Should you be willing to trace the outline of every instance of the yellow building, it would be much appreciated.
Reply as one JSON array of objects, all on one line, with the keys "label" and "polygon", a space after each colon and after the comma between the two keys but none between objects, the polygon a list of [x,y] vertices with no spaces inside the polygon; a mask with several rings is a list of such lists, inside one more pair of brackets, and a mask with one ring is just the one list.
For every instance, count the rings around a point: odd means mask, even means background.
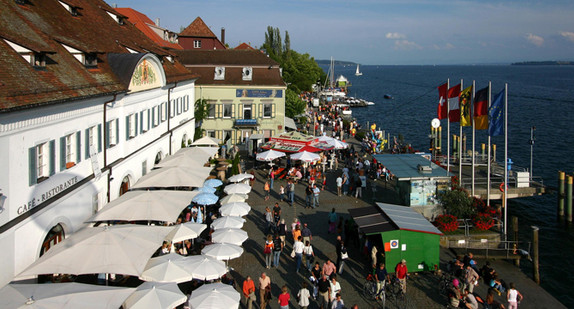
[{"label": "yellow building", "polygon": [[205,99],[209,104],[209,115],[201,126],[206,135],[220,139],[231,144],[240,144],[250,139],[267,139],[285,130],[285,93],[287,87],[281,76],[281,70],[278,63],[268,57],[259,50],[186,50],[177,52],[179,60],[192,72],[201,75],[196,82],[196,99]]}]

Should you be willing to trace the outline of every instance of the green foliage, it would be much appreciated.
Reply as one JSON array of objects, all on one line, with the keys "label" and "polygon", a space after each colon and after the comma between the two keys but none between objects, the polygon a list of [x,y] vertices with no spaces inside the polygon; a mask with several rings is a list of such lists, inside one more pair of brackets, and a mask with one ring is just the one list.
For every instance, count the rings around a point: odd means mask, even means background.
[{"label": "green foliage", "polygon": [[293,90],[289,89],[287,89],[286,94],[285,113],[287,117],[289,117],[293,118],[293,117],[302,113],[305,111],[306,104]]},{"label": "green foliage", "polygon": [[233,159],[232,162],[231,175],[235,175],[240,173],[239,172],[240,156],[238,152]]},{"label": "green foliage", "polygon": [[356,132],[355,139],[360,140],[358,141],[362,141],[366,136],[366,131],[362,130]]},{"label": "green foliage", "polygon": [[468,219],[477,213],[477,209],[473,205],[473,200],[466,191],[460,188],[455,188],[455,189],[447,191],[439,196],[439,200],[443,209],[445,213],[464,219]]},{"label": "green foliage", "polygon": [[201,127],[203,120],[207,118],[209,114],[209,107],[208,103],[206,99],[199,99],[195,101],[194,110],[195,121],[200,126],[196,128],[194,136],[194,140],[196,140],[202,137],[203,135],[203,131]]}]

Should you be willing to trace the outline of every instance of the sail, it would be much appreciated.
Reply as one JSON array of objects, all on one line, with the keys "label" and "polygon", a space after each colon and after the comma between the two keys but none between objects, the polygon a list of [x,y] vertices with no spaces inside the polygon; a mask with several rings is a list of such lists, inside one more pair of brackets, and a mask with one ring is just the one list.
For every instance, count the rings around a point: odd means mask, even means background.
[{"label": "sail", "polygon": [[359,64],[357,64],[356,71],[355,75],[357,76],[361,76],[362,74],[360,71]]}]

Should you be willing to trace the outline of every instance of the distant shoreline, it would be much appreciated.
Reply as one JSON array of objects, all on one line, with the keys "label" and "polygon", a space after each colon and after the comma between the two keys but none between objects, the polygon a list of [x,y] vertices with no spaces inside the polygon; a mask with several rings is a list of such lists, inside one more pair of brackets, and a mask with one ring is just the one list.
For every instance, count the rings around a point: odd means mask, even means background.
[{"label": "distant shoreline", "polygon": [[527,61],[523,62],[519,62],[513,63],[510,65],[574,65],[574,61]]}]

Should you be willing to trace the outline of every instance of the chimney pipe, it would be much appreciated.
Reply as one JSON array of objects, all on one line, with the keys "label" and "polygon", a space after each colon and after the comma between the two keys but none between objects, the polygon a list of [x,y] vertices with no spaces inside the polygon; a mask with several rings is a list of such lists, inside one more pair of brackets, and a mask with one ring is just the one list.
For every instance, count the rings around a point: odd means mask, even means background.
[{"label": "chimney pipe", "polygon": [[156,18],[155,23],[156,26],[159,27],[160,27],[160,18]]},{"label": "chimney pipe", "polygon": [[223,26],[221,29],[221,41],[224,46],[225,44],[225,29]]}]

